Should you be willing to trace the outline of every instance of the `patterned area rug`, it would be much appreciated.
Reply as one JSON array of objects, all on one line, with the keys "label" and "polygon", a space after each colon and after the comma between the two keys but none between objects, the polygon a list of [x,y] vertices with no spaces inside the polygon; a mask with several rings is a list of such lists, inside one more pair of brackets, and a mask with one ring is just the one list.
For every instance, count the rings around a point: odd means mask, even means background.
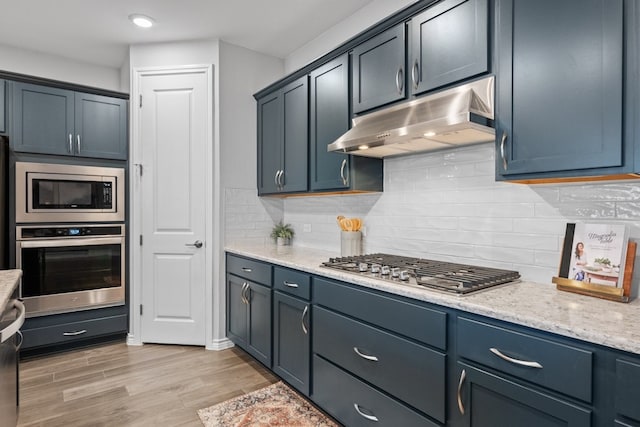
[{"label": "patterned area rug", "polygon": [[309,403],[282,382],[278,382],[262,389],[234,398],[208,408],[199,410],[198,415],[206,427],[335,427],[339,427],[336,423],[329,419]]}]

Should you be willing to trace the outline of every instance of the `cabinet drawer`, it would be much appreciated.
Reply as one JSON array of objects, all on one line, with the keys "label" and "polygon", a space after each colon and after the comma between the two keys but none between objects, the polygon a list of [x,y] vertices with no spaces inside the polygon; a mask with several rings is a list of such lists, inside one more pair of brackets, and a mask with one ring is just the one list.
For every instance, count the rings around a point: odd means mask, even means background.
[{"label": "cabinet drawer", "polygon": [[127,314],[81,321],[30,329],[23,329],[22,331],[24,338],[22,348],[26,349],[53,344],[64,343],[87,338],[120,333],[126,333],[128,329]]},{"label": "cabinet drawer", "polygon": [[240,277],[268,286],[272,286],[271,275],[271,265],[262,262],[249,259],[229,254],[227,254],[227,273],[231,273]]},{"label": "cabinet drawer", "polygon": [[314,381],[312,398],[317,404],[343,424],[347,426],[370,426],[374,425],[387,426],[404,426],[438,427],[438,425],[395,400],[359,380],[314,354],[313,363],[313,375]]},{"label": "cabinet drawer", "polygon": [[616,400],[616,409],[617,413],[636,420],[640,422],[640,405],[638,405],[638,399],[640,395],[640,364],[618,359],[616,362],[616,388],[615,392]]},{"label": "cabinet drawer", "polygon": [[314,277],[313,299],[315,303],[346,314],[441,349],[446,350],[446,313],[408,302],[398,300],[390,296],[381,295],[365,290],[316,277]]},{"label": "cabinet drawer", "polygon": [[305,273],[280,267],[274,267],[274,287],[278,290],[302,298],[309,301],[311,297],[311,276]]},{"label": "cabinet drawer", "polygon": [[313,307],[313,347],[315,352],[366,381],[382,389],[386,392],[442,422],[445,422],[445,355],[394,335],[319,307]]},{"label": "cabinet drawer", "polygon": [[[588,351],[495,326],[464,318],[458,318],[457,338],[458,352],[463,357],[562,393],[590,402],[592,398],[592,365],[593,353]],[[525,366],[517,361],[537,362],[540,367]],[[496,352],[513,359],[509,361],[499,356]]]}]

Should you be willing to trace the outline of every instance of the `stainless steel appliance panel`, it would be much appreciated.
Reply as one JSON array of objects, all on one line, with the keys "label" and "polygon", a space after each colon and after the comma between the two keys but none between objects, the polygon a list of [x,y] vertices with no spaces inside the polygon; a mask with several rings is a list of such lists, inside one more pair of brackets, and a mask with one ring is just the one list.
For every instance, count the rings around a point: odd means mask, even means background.
[{"label": "stainless steel appliance panel", "polygon": [[123,222],[125,218],[125,168],[116,168],[24,162],[16,162],[16,223],[90,222]]},{"label": "stainless steel appliance panel", "polygon": [[125,233],[123,224],[96,224],[98,225],[50,226],[20,226],[16,228],[16,264],[23,272],[20,288],[20,295],[26,307],[28,317],[124,304],[125,298]]}]

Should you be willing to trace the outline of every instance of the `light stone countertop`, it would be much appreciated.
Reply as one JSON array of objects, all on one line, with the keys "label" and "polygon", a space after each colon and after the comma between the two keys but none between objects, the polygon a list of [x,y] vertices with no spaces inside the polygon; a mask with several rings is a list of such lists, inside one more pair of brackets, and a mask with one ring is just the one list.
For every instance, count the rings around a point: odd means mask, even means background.
[{"label": "light stone countertop", "polygon": [[16,269],[10,270],[0,270],[0,314],[4,311],[6,305],[9,301],[15,289],[18,285],[19,280],[22,274],[22,270]]},{"label": "light stone countertop", "polygon": [[640,354],[640,298],[628,303],[620,303],[556,290],[555,285],[529,282],[522,282],[500,286],[461,297],[410,285],[392,283],[342,272],[320,266],[322,262],[340,255],[333,252],[293,246],[277,247],[273,245],[226,245],[225,250],[231,253],[371,288],[427,302],[534,328],[633,353]]}]

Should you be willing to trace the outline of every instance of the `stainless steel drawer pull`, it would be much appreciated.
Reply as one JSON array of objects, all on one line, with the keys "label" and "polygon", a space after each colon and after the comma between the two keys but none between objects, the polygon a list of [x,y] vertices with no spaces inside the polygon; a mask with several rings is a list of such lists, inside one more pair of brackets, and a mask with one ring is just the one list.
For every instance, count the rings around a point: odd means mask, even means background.
[{"label": "stainless steel drawer pull", "polygon": [[457,400],[458,408],[462,416],[463,414],[464,416],[465,410],[464,405],[463,405],[461,393],[462,387],[466,377],[466,371],[463,369],[461,373],[457,390]]},{"label": "stainless steel drawer pull", "polygon": [[367,360],[377,362],[378,360],[379,359],[375,356],[367,355],[362,353],[357,347],[353,347],[354,352],[359,356]]},{"label": "stainless steel drawer pull", "polygon": [[354,403],[354,407],[357,413],[364,418],[371,421],[377,422],[379,421],[377,417],[363,413],[357,403]]},{"label": "stainless steel drawer pull", "polygon": [[403,69],[404,68],[400,67],[397,72],[396,75],[396,86],[398,93],[402,95],[404,86],[403,82],[404,78],[403,74]]},{"label": "stainless steel drawer pull", "polygon": [[305,317],[307,316],[309,307],[310,306],[306,305],[303,311],[301,318],[301,326],[304,333],[306,336],[308,333],[308,329],[305,324]]},{"label": "stainless steel drawer pull", "polygon": [[250,285],[246,282],[244,282],[242,286],[241,295],[241,299],[244,304],[248,305],[249,303],[249,301],[246,295],[246,291],[248,290],[249,286]]},{"label": "stainless steel drawer pull", "polygon": [[491,352],[506,361],[519,365],[524,366],[541,369],[543,367],[540,363],[532,361],[526,361],[512,358],[504,354],[496,348],[490,348]]},{"label": "stainless steel drawer pull", "polygon": [[69,134],[68,137],[69,142],[68,147],[68,152],[72,154],[73,152],[73,135],[71,134]]},{"label": "stainless steel drawer pull", "polygon": [[283,282],[285,286],[292,288],[298,288],[299,286],[299,285],[295,283],[292,283],[285,281]]},{"label": "stainless steel drawer pull", "polygon": [[252,269],[250,268],[243,267],[241,268],[243,272],[251,273],[252,271]]},{"label": "stainless steel drawer pull", "polygon": [[65,332],[64,331],[63,336],[77,336],[82,335],[88,332],[86,331],[88,330],[78,330],[80,331],[69,332]]}]

